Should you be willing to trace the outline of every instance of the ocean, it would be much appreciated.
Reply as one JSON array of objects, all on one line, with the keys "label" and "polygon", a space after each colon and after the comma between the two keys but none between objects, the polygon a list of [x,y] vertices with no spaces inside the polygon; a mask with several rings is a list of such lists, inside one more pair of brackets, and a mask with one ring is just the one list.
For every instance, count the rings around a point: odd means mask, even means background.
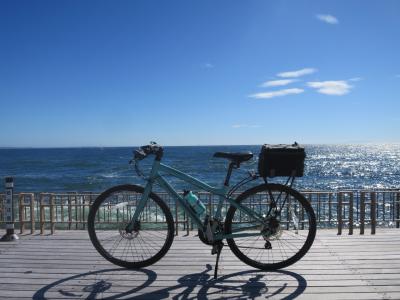
[{"label": "ocean", "polygon": [[[9,176],[14,177],[16,192],[68,192],[72,191],[83,192],[100,192],[114,185],[130,183],[143,184],[143,180],[137,176],[132,165],[127,164],[132,157],[132,150],[137,147],[98,148],[93,148],[5,149],[0,149],[0,179]],[[362,189],[400,189],[400,145],[394,144],[380,145],[305,145],[307,157],[305,164],[305,172],[304,177],[296,179],[295,188],[301,190],[309,189],[315,190]],[[227,170],[227,160],[213,157],[215,151],[252,151],[254,155],[253,161],[242,163],[240,170],[235,170],[232,179],[233,184],[246,176],[249,170],[256,170],[258,156],[261,146],[195,146],[165,147],[162,162],[187,173],[211,185],[216,186],[222,184]],[[186,184],[172,177],[167,178],[178,190],[191,188]],[[148,170],[153,159],[147,159],[142,163],[144,170]],[[278,177],[275,181],[283,180]]]}]

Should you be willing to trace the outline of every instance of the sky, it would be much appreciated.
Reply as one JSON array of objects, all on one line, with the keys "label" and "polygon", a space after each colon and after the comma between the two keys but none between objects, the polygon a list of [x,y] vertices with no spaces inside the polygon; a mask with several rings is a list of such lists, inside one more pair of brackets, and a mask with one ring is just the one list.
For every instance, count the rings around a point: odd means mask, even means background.
[{"label": "sky", "polygon": [[40,147],[133,146],[155,141],[163,145],[208,145],[282,143],[388,143],[400,143],[400,1],[339,0],[335,1],[237,1],[233,0],[173,1],[138,0],[134,1],[39,1],[0,0],[0,147]]}]

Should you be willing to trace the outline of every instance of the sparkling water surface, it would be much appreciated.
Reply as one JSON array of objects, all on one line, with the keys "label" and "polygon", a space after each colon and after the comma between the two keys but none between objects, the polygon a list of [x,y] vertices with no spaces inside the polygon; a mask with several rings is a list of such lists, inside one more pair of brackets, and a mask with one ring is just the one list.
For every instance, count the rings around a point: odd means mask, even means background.
[{"label": "sparkling water surface", "polygon": [[[136,147],[120,147],[116,148],[73,148],[51,149],[0,149],[0,177],[14,176],[16,191],[49,192],[80,191],[91,191],[98,192],[117,184],[135,183],[143,185],[143,180],[138,177],[129,161],[132,157],[132,151]],[[382,145],[305,145],[307,157],[305,164],[305,176],[297,179],[295,185],[296,189],[326,190],[349,189],[400,189],[400,145],[396,144]],[[213,158],[213,154],[218,151],[252,151],[255,155],[252,161],[243,163],[240,170],[235,170],[232,179],[233,184],[246,176],[248,170],[256,170],[258,156],[261,146],[205,146],[165,147],[163,162],[214,186],[220,185],[223,181],[227,170],[227,160],[219,158]],[[178,189],[187,189],[191,187],[186,184],[172,177],[166,178]],[[148,170],[153,159],[147,159],[142,163],[144,170]]]}]

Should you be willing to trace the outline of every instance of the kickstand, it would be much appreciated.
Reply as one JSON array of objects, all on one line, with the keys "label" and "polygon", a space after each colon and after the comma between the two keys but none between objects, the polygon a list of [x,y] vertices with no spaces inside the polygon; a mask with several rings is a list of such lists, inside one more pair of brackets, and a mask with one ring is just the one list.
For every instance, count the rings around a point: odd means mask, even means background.
[{"label": "kickstand", "polygon": [[217,279],[218,266],[221,252],[224,245],[222,242],[215,245],[214,244],[213,254],[217,254],[215,267],[214,272],[214,279]]}]

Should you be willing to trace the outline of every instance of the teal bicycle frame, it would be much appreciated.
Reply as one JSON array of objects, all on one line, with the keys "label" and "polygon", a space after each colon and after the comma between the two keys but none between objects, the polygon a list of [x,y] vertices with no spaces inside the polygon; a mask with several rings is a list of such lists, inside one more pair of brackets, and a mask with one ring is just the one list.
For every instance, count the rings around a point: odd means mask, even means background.
[{"label": "teal bicycle frame", "polygon": [[[215,195],[219,196],[219,199],[214,219],[218,220],[222,220],[221,212],[224,201],[227,201],[241,211],[260,222],[260,225],[264,223],[265,218],[252,210],[236,202],[235,200],[228,196],[228,186],[224,185],[220,188],[213,187],[195,178],[169,166],[163,164],[158,160],[154,160],[152,168],[143,193],[130,223],[128,226],[130,228],[139,219],[140,215],[146,204],[155,182],[163,189],[168,192],[169,195],[179,203],[184,210],[197,225],[198,227],[204,229],[205,224],[189,206],[184,199],[159,173],[162,172],[167,175],[171,175],[203,190]],[[260,227],[259,226],[243,227],[229,234],[224,234],[222,233],[214,235],[214,240],[220,240],[228,238],[232,238],[252,236],[258,236],[261,232],[248,232],[236,233],[239,231],[243,231]]]}]

